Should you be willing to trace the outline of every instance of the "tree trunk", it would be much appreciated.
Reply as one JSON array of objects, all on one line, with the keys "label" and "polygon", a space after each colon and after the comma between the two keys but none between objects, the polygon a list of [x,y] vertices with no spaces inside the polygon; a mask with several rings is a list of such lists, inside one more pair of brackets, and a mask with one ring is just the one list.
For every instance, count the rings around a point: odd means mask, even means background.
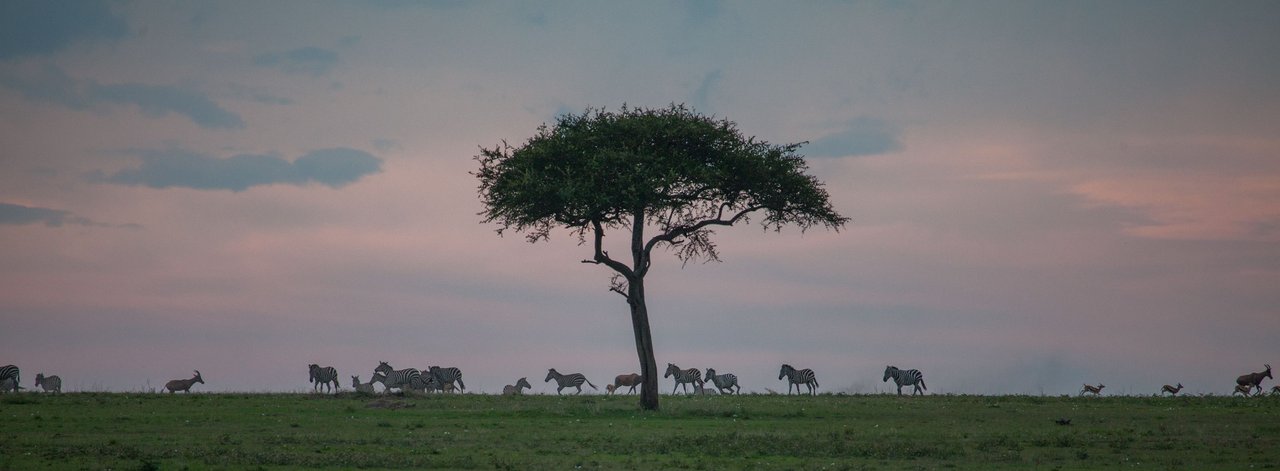
[{"label": "tree trunk", "polygon": [[659,410],[658,374],[644,294],[643,278],[628,280],[628,299],[631,311],[637,351],[641,368],[642,381],[640,399],[642,410]]}]

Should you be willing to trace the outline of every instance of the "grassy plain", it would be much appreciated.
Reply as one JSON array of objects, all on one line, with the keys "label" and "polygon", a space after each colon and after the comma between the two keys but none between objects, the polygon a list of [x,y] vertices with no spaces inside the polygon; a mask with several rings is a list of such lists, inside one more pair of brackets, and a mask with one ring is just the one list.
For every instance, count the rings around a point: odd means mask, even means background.
[{"label": "grassy plain", "polygon": [[537,396],[437,395],[406,397],[300,394],[178,394],[71,393],[58,396],[26,393],[0,396],[0,469],[306,469],[329,468],[420,469],[665,469],[682,468],[705,469],[1090,469],[1116,467],[1156,469],[1238,469],[1280,467],[1280,397],[1121,397],[949,396],[899,397],[882,395],[797,397],[769,395],[690,397],[663,397],[661,412],[639,412],[635,396]]}]

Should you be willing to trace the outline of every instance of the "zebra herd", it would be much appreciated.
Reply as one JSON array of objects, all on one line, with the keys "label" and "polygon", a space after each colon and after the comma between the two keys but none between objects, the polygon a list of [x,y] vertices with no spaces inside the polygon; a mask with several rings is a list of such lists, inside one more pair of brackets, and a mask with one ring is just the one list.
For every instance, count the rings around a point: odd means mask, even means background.
[{"label": "zebra herd", "polygon": [[[397,388],[401,392],[415,391],[466,392],[460,368],[431,366],[424,370],[409,368],[396,370],[386,362],[379,362],[368,383],[362,383],[358,376],[352,376],[352,388],[358,392],[374,393],[373,383],[381,383],[385,393]],[[688,386],[693,385],[693,393],[741,394],[737,376],[731,373],[717,373],[714,368],[707,368],[704,373],[696,368],[683,369],[669,362],[663,378],[674,378],[673,395],[678,390],[689,393]],[[808,395],[816,395],[819,385],[814,371],[810,369],[797,369],[788,364],[782,364],[777,380],[786,380],[788,387],[787,394],[801,394],[801,386],[806,386]],[[914,369],[901,369],[891,365],[885,368],[882,382],[894,381],[899,396],[904,386],[912,386],[912,395],[924,394],[927,389],[921,371]],[[338,371],[332,366],[323,367],[311,363],[308,368],[313,391],[335,392],[339,390]],[[1238,376],[1233,394],[1246,396],[1263,394],[1262,380],[1273,379],[1270,364],[1265,364],[1265,370]],[[555,380],[558,394],[567,388],[575,388],[577,394],[581,394],[584,383],[594,389],[599,389],[581,373],[562,374],[552,367],[547,373],[544,382]],[[13,365],[0,366],[0,392],[17,392],[25,388],[20,385],[20,369]],[[193,385],[206,383],[199,370],[194,370],[194,377],[168,381],[163,388],[171,393],[181,391],[189,393]],[[642,375],[631,373],[616,376],[614,383],[606,386],[607,393],[612,394],[624,387],[630,387],[629,395],[642,383]],[[62,389],[62,380],[59,376],[37,373],[34,384],[46,392],[60,393]],[[523,376],[513,385],[505,385],[503,395],[519,395],[526,389],[533,388]],[[1100,383],[1096,387],[1085,383],[1078,394],[1100,395],[1105,385]],[[1158,394],[1176,395],[1184,388],[1180,381],[1176,386],[1164,385]],[[1271,395],[1280,395],[1280,384],[1271,388]],[[707,381],[713,385],[715,389],[705,388]]]}]

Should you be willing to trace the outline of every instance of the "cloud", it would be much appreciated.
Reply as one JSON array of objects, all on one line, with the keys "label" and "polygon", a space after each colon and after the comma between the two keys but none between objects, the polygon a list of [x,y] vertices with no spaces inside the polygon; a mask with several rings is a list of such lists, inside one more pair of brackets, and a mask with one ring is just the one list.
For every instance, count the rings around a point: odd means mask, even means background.
[{"label": "cloud", "polygon": [[338,54],[331,50],[314,47],[304,47],[282,52],[262,54],[254,57],[253,62],[255,66],[278,68],[288,74],[303,74],[317,77],[328,73],[331,68],[339,62]]},{"label": "cloud", "polygon": [[[107,227],[116,227],[110,224],[99,223],[64,210],[27,206],[0,202],[0,225],[18,225],[41,224],[51,227],[60,227],[64,225],[73,225]],[[127,224],[121,227],[139,227],[135,224]]]},{"label": "cloud", "polygon": [[21,0],[0,1],[0,61],[30,56],[55,53],[78,41],[93,40],[113,40],[123,38],[128,32],[126,22],[113,14],[105,1],[97,0],[63,1]]},{"label": "cloud", "polygon": [[122,170],[110,176],[100,178],[101,181],[133,186],[139,185],[154,188],[182,187],[196,189],[242,191],[255,186],[278,184],[304,185],[313,182],[336,188],[352,183],[364,176],[381,171],[381,159],[365,152],[347,148],[331,148],[312,151],[290,162],[273,155],[242,154],[226,158],[219,158],[179,149],[136,151],[143,163],[138,167]]},{"label": "cloud", "polygon": [[723,75],[722,70],[718,69],[709,73],[704,77],[699,86],[695,91],[692,97],[692,102],[695,108],[702,110],[711,110],[710,99],[712,94],[721,81]]},{"label": "cloud", "polygon": [[47,65],[34,74],[0,74],[0,85],[17,91],[32,101],[58,104],[72,109],[83,110],[102,105],[133,105],[139,107],[143,114],[153,117],[162,117],[172,113],[187,117],[201,127],[215,129],[237,129],[245,127],[240,116],[223,108],[201,92],[174,86],[133,83],[111,84],[100,84],[91,80],[79,80],[70,76],[58,67]]},{"label": "cloud", "polygon": [[809,157],[842,157],[876,155],[901,150],[900,131],[896,127],[882,120],[868,117],[860,117],[850,120],[843,131],[821,137],[812,141],[801,150]]}]

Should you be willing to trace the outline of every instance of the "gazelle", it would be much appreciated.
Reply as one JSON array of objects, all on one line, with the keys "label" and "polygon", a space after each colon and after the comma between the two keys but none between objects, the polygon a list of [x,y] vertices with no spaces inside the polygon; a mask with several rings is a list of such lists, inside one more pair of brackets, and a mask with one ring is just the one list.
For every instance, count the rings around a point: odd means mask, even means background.
[{"label": "gazelle", "polygon": [[1097,387],[1086,384],[1084,384],[1079,394],[1082,395],[1086,393],[1091,393],[1095,395],[1095,396],[1100,395],[1101,390],[1106,386],[1104,384],[1100,383]]},{"label": "gazelle", "polygon": [[1168,392],[1172,395],[1176,395],[1184,386],[1179,382],[1176,387],[1168,385],[1164,385],[1161,390],[1161,394]]},{"label": "gazelle", "polygon": [[1233,396],[1238,393],[1245,397],[1249,397],[1251,392],[1253,391],[1253,386],[1250,384],[1238,384],[1234,389],[1232,394]]}]

